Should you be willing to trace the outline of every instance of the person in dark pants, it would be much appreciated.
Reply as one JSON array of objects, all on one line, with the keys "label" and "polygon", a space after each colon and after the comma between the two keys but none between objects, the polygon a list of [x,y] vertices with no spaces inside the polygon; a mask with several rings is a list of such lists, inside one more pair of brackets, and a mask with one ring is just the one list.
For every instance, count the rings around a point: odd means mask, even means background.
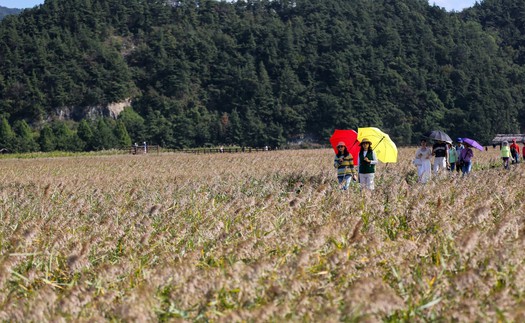
[{"label": "person in dark pants", "polygon": [[512,143],[510,146],[510,150],[512,158],[512,163],[519,163],[520,148],[518,144],[516,144],[516,140],[515,137],[512,141]]},{"label": "person in dark pants", "polygon": [[503,141],[501,148],[500,155],[501,156],[504,168],[505,169],[509,169],[509,160],[511,156],[510,148],[507,141]]},{"label": "person in dark pants", "polygon": [[456,163],[456,171],[459,173],[462,169],[462,164],[460,160],[459,161],[459,157],[461,153],[461,152],[464,148],[464,146],[462,144],[462,139],[460,138],[458,138],[458,141],[456,145],[456,150],[458,158],[457,162]]}]

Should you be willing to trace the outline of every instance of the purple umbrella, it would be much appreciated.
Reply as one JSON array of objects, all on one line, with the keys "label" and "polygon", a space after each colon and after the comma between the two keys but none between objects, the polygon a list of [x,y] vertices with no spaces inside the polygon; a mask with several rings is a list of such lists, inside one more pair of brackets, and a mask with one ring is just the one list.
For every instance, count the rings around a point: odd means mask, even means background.
[{"label": "purple umbrella", "polygon": [[472,139],[468,138],[462,138],[462,142],[467,144],[481,151],[483,151],[484,150],[482,146],[476,141]]}]

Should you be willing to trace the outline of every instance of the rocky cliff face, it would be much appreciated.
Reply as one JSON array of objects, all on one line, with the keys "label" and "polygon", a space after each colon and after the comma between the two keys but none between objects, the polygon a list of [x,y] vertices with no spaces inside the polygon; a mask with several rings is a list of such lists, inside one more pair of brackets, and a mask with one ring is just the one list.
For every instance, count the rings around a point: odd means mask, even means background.
[{"label": "rocky cliff face", "polygon": [[79,121],[86,118],[89,119],[94,119],[100,117],[107,117],[116,119],[121,112],[127,107],[131,106],[131,98],[121,102],[112,103],[105,106],[74,107],[62,107],[55,110],[55,117],[61,120],[70,120]]}]

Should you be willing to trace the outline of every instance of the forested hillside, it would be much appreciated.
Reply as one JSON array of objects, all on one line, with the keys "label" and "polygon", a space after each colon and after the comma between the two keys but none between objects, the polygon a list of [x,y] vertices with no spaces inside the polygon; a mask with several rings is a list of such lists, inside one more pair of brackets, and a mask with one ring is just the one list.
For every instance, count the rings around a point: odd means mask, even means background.
[{"label": "forested hillside", "polygon": [[[47,0],[44,5],[4,19],[0,26],[0,112],[4,118],[0,126],[0,145],[21,151],[20,142],[31,142],[22,150],[82,150],[110,148],[136,141],[144,141],[169,147],[201,146],[207,144],[280,145],[291,139],[305,136],[324,142],[335,128],[381,127],[400,145],[416,143],[423,132],[439,127],[453,136],[470,136],[486,143],[497,132],[518,132],[525,127],[525,79],[523,35],[525,3],[519,0],[487,0],[461,13],[449,13],[422,0],[312,0],[240,1],[234,2],[170,0]],[[92,114],[108,104],[130,100],[131,105],[115,120]]]},{"label": "forested hillside", "polygon": [[0,20],[2,20],[5,16],[10,15],[12,15],[17,14],[21,12],[21,9],[16,9],[8,8],[1,6],[0,7]]}]

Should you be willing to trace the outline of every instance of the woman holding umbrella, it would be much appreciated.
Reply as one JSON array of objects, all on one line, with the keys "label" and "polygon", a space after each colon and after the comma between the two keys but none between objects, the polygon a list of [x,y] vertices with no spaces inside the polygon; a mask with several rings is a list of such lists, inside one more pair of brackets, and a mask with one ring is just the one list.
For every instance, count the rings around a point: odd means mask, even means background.
[{"label": "woman holding umbrella", "polygon": [[366,138],[363,138],[360,144],[361,148],[359,154],[358,163],[359,181],[362,187],[370,190],[374,190],[374,186],[375,166],[378,161],[375,153],[372,149],[371,145],[371,141]]},{"label": "woman holding umbrella", "polygon": [[338,152],[335,157],[334,163],[334,167],[337,168],[337,176],[339,184],[342,184],[341,190],[347,190],[352,180],[356,180],[355,176],[355,172],[352,154],[349,152],[345,143],[341,141],[337,145]]},{"label": "woman holding umbrella", "polygon": [[472,139],[468,138],[462,138],[462,141],[464,145],[463,151],[462,149],[459,156],[459,160],[461,164],[462,162],[462,170],[463,176],[469,174],[471,170],[472,166],[472,159],[474,156],[472,148],[475,148],[481,151],[485,150],[484,149],[478,142]]},{"label": "woman holding umbrella", "polygon": [[464,142],[464,148],[461,150],[459,158],[460,162],[462,166],[462,174],[463,176],[468,175],[471,171],[472,165],[472,161],[471,161],[474,155],[473,154],[472,145],[467,142],[464,139],[463,144]]}]

